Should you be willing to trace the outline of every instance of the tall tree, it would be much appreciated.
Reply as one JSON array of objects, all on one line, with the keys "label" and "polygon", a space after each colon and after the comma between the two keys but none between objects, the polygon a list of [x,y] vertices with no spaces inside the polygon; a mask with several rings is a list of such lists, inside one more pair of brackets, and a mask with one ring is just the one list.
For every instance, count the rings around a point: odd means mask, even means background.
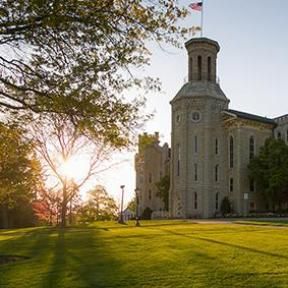
[{"label": "tall tree", "polygon": [[177,7],[176,0],[113,0],[94,1],[88,0],[24,0],[20,1],[2,0],[0,8],[0,49],[4,52],[0,58],[0,107],[2,111],[12,110],[17,111],[29,111],[33,113],[56,113],[68,116],[69,121],[94,136],[119,146],[127,144],[131,130],[138,124],[141,101],[127,102],[121,96],[123,90],[134,85],[150,88],[158,87],[157,82],[153,81],[148,77],[143,81],[134,77],[131,72],[131,68],[149,64],[149,54],[147,47],[149,41],[163,42],[178,46],[179,36],[184,35],[185,29],[178,27],[177,20],[185,17],[187,13],[186,9]]},{"label": "tall tree", "polygon": [[38,186],[41,181],[40,171],[41,172],[39,161],[36,160],[33,148],[33,143],[32,143],[24,138],[24,132],[17,127],[9,125],[0,124],[0,207],[1,211],[2,227],[7,228],[9,223],[8,215],[10,210],[21,202],[24,204],[30,201],[35,195]]},{"label": "tall tree", "polygon": [[[66,117],[62,115],[52,114],[50,118],[46,118],[44,123],[41,119],[41,125],[36,121],[32,122],[30,131],[31,135],[35,142],[35,148],[44,167],[46,176],[51,180],[46,182],[46,186],[50,184],[50,192],[56,193],[59,197],[61,209],[61,226],[66,227],[68,205],[78,193],[79,189],[85,185],[93,176],[111,167],[111,164],[104,164],[103,162],[108,159],[113,149],[107,144],[101,142],[89,137],[82,135],[81,127],[76,127],[69,122]],[[85,167],[79,166],[79,163],[71,162],[73,158],[79,161],[86,160]],[[73,176],[69,171],[74,170]]]},{"label": "tall tree", "polygon": [[251,160],[249,166],[250,173],[250,177],[256,181],[257,191],[261,191],[267,202],[271,202],[274,210],[277,204],[281,209],[281,203],[288,203],[288,147],[283,140],[278,140],[271,138],[265,141],[265,145],[261,148],[258,156]]}]

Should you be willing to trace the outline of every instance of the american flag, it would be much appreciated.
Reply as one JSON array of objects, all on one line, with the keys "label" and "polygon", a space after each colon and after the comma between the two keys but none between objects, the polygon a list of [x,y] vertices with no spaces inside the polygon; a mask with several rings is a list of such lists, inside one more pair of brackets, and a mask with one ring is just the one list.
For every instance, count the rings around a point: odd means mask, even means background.
[{"label": "american flag", "polygon": [[197,3],[193,3],[189,4],[189,7],[194,10],[201,11],[202,11],[202,2],[195,2]]}]

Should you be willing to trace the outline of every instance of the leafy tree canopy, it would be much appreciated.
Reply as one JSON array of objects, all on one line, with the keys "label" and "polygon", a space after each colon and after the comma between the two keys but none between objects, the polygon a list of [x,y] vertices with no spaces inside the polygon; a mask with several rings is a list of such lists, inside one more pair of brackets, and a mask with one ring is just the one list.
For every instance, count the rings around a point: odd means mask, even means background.
[{"label": "leafy tree canopy", "polygon": [[39,162],[35,158],[33,148],[33,144],[25,139],[23,136],[23,131],[16,127],[0,124],[0,209],[2,213],[2,225],[4,228],[8,226],[8,211],[19,205],[20,201],[23,205],[30,201],[36,193],[38,186],[42,180],[40,175],[41,171]]},{"label": "leafy tree canopy", "polygon": [[127,144],[131,130],[136,127],[139,122],[141,101],[128,103],[119,96],[126,89],[136,84],[152,88],[157,86],[155,82],[148,78],[143,82],[132,77],[130,70],[133,67],[138,67],[149,63],[149,52],[145,45],[150,40],[178,45],[178,39],[186,31],[177,25],[177,20],[186,16],[186,9],[178,8],[175,0],[105,0],[101,1],[81,0],[23,0],[19,1],[3,0],[0,7],[0,51],[7,51],[0,56],[1,73],[0,78],[0,106],[2,111],[17,111],[21,114],[28,111],[35,113],[56,113],[68,115],[71,122],[81,127],[85,131],[91,132],[94,136],[121,147]]},{"label": "leafy tree canopy", "polygon": [[272,201],[273,206],[278,202],[283,201],[287,202],[288,198],[288,147],[283,140],[278,140],[271,138],[265,141],[265,145],[261,148],[258,156],[251,160],[250,165],[249,163],[250,177],[256,181],[257,189],[259,191],[264,195],[267,201]]}]

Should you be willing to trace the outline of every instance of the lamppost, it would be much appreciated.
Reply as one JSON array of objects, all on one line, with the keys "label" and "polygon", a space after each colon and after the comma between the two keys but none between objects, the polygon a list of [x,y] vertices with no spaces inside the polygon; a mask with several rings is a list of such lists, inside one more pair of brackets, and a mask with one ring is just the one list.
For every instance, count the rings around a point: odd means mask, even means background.
[{"label": "lamppost", "polygon": [[123,213],[123,209],[124,195],[124,191],[125,185],[121,185],[120,187],[122,192],[121,201],[120,216],[118,223],[123,224],[124,224]]},{"label": "lamppost", "polygon": [[135,190],[136,202],[136,225],[135,223],[136,227],[138,227],[140,226],[139,215],[139,194],[140,190],[137,186]]}]

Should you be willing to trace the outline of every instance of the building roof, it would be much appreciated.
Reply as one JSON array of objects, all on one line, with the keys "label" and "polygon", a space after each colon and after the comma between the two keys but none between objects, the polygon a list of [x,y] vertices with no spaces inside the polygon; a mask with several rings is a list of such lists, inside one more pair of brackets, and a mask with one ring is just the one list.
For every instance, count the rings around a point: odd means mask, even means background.
[{"label": "building roof", "polygon": [[205,81],[192,81],[194,82],[189,82],[185,83],[170,103],[172,103],[180,99],[186,98],[203,97],[212,97],[214,98],[223,100],[228,101],[228,100],[218,84],[213,82]]},{"label": "building roof", "polygon": [[219,43],[218,45],[218,42],[208,38],[202,37],[200,38],[193,38],[189,40],[185,43],[185,46],[186,48],[192,44],[198,44],[207,43],[215,46],[217,50],[218,53],[220,49]]},{"label": "building roof", "polygon": [[229,112],[227,113],[232,114],[239,118],[241,118],[256,121],[268,124],[276,125],[276,123],[274,119],[269,118],[256,115],[248,113],[235,110],[229,109],[228,109],[223,112]]}]

